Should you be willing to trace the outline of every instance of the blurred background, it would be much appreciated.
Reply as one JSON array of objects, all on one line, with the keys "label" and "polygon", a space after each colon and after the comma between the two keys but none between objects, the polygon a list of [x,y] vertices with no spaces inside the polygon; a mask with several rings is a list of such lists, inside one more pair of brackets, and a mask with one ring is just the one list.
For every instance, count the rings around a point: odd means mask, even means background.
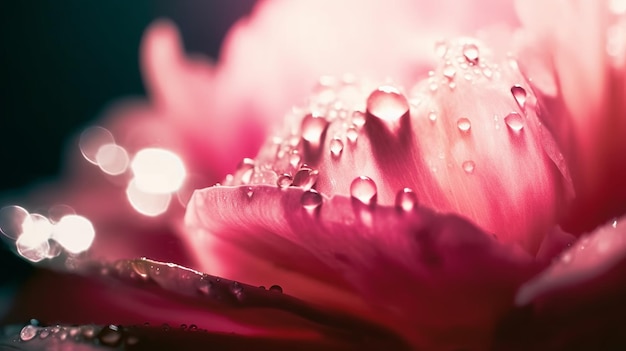
[{"label": "blurred background", "polygon": [[[108,104],[122,97],[143,96],[145,92],[139,69],[138,53],[141,37],[146,27],[157,18],[170,18],[178,25],[187,51],[204,54],[216,59],[223,39],[229,27],[238,19],[250,13],[254,5],[254,0],[223,1],[185,0],[111,0],[94,2],[81,0],[54,0],[28,1],[8,1],[0,3],[0,35],[2,46],[0,57],[1,96],[0,104],[0,201],[10,193],[18,195],[33,184],[57,177],[61,171],[68,140],[94,121]],[[31,270],[28,264],[16,257],[0,241],[0,296],[10,294],[11,289],[27,278]]]}]

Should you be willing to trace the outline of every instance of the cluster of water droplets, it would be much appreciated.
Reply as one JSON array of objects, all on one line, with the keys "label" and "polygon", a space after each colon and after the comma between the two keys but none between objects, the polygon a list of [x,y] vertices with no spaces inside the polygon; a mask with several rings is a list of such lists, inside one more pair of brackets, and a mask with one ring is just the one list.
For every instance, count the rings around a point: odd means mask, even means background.
[{"label": "cluster of water droplets", "polygon": [[0,208],[0,232],[3,239],[12,243],[20,256],[32,262],[39,262],[46,259],[52,259],[64,254],[70,256],[81,254],[89,249],[95,237],[95,229],[88,219],[75,213],[71,207],[64,205],[55,205],[48,210],[47,216],[36,213],[30,213],[22,207],[13,205]]},{"label": "cluster of water droplets", "polygon": [[129,329],[121,326],[115,325],[100,326],[96,325],[68,326],[62,325],[45,326],[40,326],[38,320],[32,320],[29,324],[21,328],[18,334],[18,338],[16,342],[23,342],[32,343],[41,342],[42,348],[49,349],[53,348],[66,349],[72,345],[83,344],[90,344],[112,348],[123,348],[129,346],[133,346],[139,343],[139,338],[129,331]]}]

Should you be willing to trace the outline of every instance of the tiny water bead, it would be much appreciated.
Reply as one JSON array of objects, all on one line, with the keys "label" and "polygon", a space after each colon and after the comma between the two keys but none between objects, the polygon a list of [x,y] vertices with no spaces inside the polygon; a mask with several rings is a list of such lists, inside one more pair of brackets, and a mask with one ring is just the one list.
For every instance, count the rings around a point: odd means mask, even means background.
[{"label": "tiny water bead", "polygon": [[408,212],[412,211],[416,208],[418,204],[418,200],[417,196],[413,190],[409,188],[404,188],[396,193],[395,204],[396,209],[402,212]]},{"label": "tiny water bead", "polygon": [[31,340],[36,337],[38,332],[38,328],[35,326],[31,325],[27,325],[22,328],[20,332],[20,339],[23,341],[27,341]]},{"label": "tiny water bead", "polygon": [[409,103],[405,96],[397,89],[391,86],[382,86],[372,92],[367,99],[367,112],[380,119],[393,122],[399,119],[409,111]]},{"label": "tiny water bead", "polygon": [[289,187],[292,185],[293,179],[290,174],[283,174],[279,176],[277,180],[277,186],[282,189],[284,189]]},{"label": "tiny water bead", "polygon": [[339,157],[341,154],[343,150],[343,143],[341,139],[339,138],[333,138],[330,143],[329,147],[330,149],[331,155],[335,157]]},{"label": "tiny water bead", "polygon": [[504,119],[504,120],[506,124],[509,129],[515,132],[519,132],[523,129],[524,125],[524,121],[522,116],[519,113],[515,112],[510,112]]},{"label": "tiny water bead", "polygon": [[444,77],[445,77],[449,80],[453,80],[455,75],[456,75],[456,70],[454,66],[450,65],[446,65],[444,68],[442,74],[443,72]]},{"label": "tiny water bead", "polygon": [[462,167],[466,174],[473,174],[475,167],[475,162],[471,160],[467,160],[462,163]]},{"label": "tiny water bead", "polygon": [[312,114],[307,114],[304,118],[302,122],[301,128],[302,138],[313,145],[319,145],[321,141],[322,134],[323,134],[328,124],[328,122],[324,117],[320,116],[316,116]]},{"label": "tiny water bead", "polygon": [[526,100],[527,98],[527,93],[525,89],[519,85],[515,85],[511,87],[511,93],[516,101],[516,102],[522,111],[525,109]]},{"label": "tiny water bead", "polygon": [[283,290],[281,286],[277,285],[272,285],[269,289],[269,291],[277,292],[279,293],[283,293]]},{"label": "tiny water bead", "polygon": [[435,122],[437,119],[437,115],[435,111],[430,111],[428,115],[428,119],[432,122]]},{"label": "tiny water bead", "polygon": [[464,133],[468,133],[470,131],[471,127],[471,122],[468,118],[462,117],[457,120],[457,127],[459,130],[460,131]]},{"label": "tiny water bead", "polygon": [[478,48],[476,44],[470,43],[463,45],[462,52],[463,56],[467,62],[471,65],[474,65],[478,63],[479,57],[479,52]]},{"label": "tiny water bead", "polygon": [[353,144],[357,142],[359,132],[355,126],[350,126],[346,131],[346,137],[350,143],[351,142]]},{"label": "tiny water bead", "polygon": [[350,193],[351,197],[359,201],[364,204],[369,205],[373,205],[376,201],[377,191],[377,187],[375,183],[371,178],[364,176],[359,176],[352,181],[350,188]]},{"label": "tiny water bead", "polygon": [[354,111],[352,115],[352,122],[356,127],[360,128],[364,126],[366,122],[366,114],[360,111]]},{"label": "tiny water bead", "polygon": [[304,192],[301,197],[300,202],[304,209],[309,212],[314,211],[322,205],[323,199],[321,195],[316,191],[311,189]]}]

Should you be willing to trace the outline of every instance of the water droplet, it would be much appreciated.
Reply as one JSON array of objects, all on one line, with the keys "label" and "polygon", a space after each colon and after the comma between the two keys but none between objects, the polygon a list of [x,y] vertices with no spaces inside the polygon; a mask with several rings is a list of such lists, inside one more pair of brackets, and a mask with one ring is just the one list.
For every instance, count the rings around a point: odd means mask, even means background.
[{"label": "water droplet", "polygon": [[171,329],[170,325],[166,323],[164,323],[163,325],[162,323],[161,329],[166,332],[169,332]]},{"label": "water droplet", "polygon": [[435,49],[435,53],[438,57],[442,58],[445,57],[446,54],[448,49],[447,45],[445,41],[436,41],[434,49]]},{"label": "water droplet", "polygon": [[376,185],[374,181],[368,177],[364,176],[359,176],[352,181],[350,188],[350,193],[353,198],[367,205],[370,205],[376,203],[377,189]]},{"label": "water droplet", "polygon": [[491,78],[493,76],[493,72],[491,68],[487,67],[486,67],[482,69],[482,71],[483,75],[487,78]]},{"label": "water droplet", "polygon": [[293,178],[288,174],[283,174],[277,178],[277,186],[282,189],[289,187],[292,183],[293,182]]},{"label": "water droplet", "polygon": [[252,187],[247,187],[246,190],[246,195],[248,198],[252,198],[252,197],[254,193],[254,192]]},{"label": "water droplet", "polygon": [[49,335],[50,337],[50,331],[46,328],[44,328],[44,329],[40,331],[39,336],[42,339],[46,339]]},{"label": "water droplet", "polygon": [[241,184],[249,184],[253,173],[255,164],[254,160],[248,158],[244,158],[238,165],[234,176],[237,181]]},{"label": "water droplet", "polygon": [[519,132],[523,129],[524,125],[524,121],[522,116],[516,112],[510,112],[504,119],[505,122],[509,129],[515,132]]},{"label": "water droplet", "polygon": [[615,218],[615,220],[613,220],[611,224],[612,228],[616,228],[618,224],[618,222]]},{"label": "water droplet", "polygon": [[352,115],[352,122],[355,126],[359,128],[363,127],[366,122],[366,114],[360,111],[354,111]]},{"label": "water droplet", "polygon": [[243,290],[244,290],[242,286],[237,282],[233,282],[231,287],[231,291],[234,296],[239,300],[243,299],[244,295]]},{"label": "water droplet", "polygon": [[131,267],[133,270],[141,279],[146,280],[149,278],[148,272],[149,272],[148,268],[144,260],[140,260],[138,261],[132,261],[131,263]]},{"label": "water droplet", "polygon": [[462,167],[464,171],[468,174],[472,174],[474,172],[475,166],[475,162],[471,160],[467,160],[462,163]]},{"label": "water droplet", "polygon": [[527,93],[525,89],[519,85],[513,85],[510,90],[517,103],[520,108],[520,109],[524,110],[527,97]]},{"label": "water droplet", "polygon": [[405,96],[396,88],[389,86],[381,86],[370,94],[367,100],[367,111],[372,115],[386,121],[396,121],[409,111],[409,104]]},{"label": "water droplet", "polygon": [[301,204],[306,211],[312,212],[319,208],[323,204],[323,199],[321,195],[316,191],[312,189],[305,191],[302,195],[300,200]]},{"label": "water droplet", "polygon": [[212,285],[211,281],[209,280],[208,276],[204,275],[198,280],[197,285],[197,289],[200,294],[205,295],[209,295],[211,291]]},{"label": "water droplet", "polygon": [[446,65],[443,70],[443,74],[448,80],[452,80],[456,74],[456,69],[451,65]]},{"label": "water droplet", "polygon": [[275,292],[282,293],[283,291],[282,287],[278,285],[272,285],[269,289],[269,291],[273,291]]},{"label": "water droplet", "polygon": [[92,326],[84,326],[81,331],[81,333],[84,338],[89,339],[93,338],[95,335],[95,328]]},{"label": "water droplet", "polygon": [[190,324],[188,330],[192,332],[194,332],[198,330],[198,329],[197,325],[193,324]]},{"label": "water droplet", "polygon": [[294,149],[289,156],[289,162],[292,167],[296,168],[300,165],[301,159],[301,157],[298,151]]},{"label": "water droplet", "polygon": [[417,196],[413,190],[409,188],[405,188],[397,192],[395,200],[395,206],[397,210],[405,212],[409,212],[414,210],[418,204],[418,200]]},{"label": "water droplet", "polygon": [[309,190],[314,186],[317,181],[319,174],[319,172],[308,167],[302,167],[295,175],[293,178],[292,186],[297,187],[301,187],[305,190]]},{"label": "water droplet", "polygon": [[32,325],[27,325],[21,329],[20,335],[20,339],[23,341],[27,341],[31,340],[35,337],[36,337],[38,330],[38,328]]},{"label": "water droplet", "polygon": [[113,325],[109,325],[103,328],[98,334],[97,338],[102,344],[107,346],[114,347],[119,345],[122,338],[122,332],[120,331],[118,326]]},{"label": "water droplet", "polygon": [[187,324],[181,324],[180,327],[180,329],[185,330],[187,329]]},{"label": "water droplet", "polygon": [[435,122],[437,120],[437,116],[436,112],[432,111],[430,111],[428,115],[428,117],[431,122]]},{"label": "water droplet", "polygon": [[302,132],[302,139],[307,141],[313,145],[319,145],[321,142],[321,138],[329,122],[324,118],[319,116],[315,116],[311,114],[307,114],[304,118],[302,122],[301,128]]},{"label": "water droplet", "polygon": [[358,131],[356,127],[354,126],[350,126],[346,131],[346,136],[348,140],[349,141],[354,144],[357,141],[358,137]]},{"label": "water droplet", "polygon": [[336,157],[340,156],[343,150],[343,143],[340,138],[333,138],[330,143],[330,151],[332,155],[332,156]]},{"label": "water droplet", "polygon": [[462,52],[465,59],[469,64],[474,65],[478,63],[479,57],[479,52],[478,48],[475,44],[471,43],[470,43],[463,45]]},{"label": "water droplet", "polygon": [[462,117],[457,120],[457,126],[460,131],[464,133],[468,133],[470,131],[471,127],[471,122],[468,118]]}]

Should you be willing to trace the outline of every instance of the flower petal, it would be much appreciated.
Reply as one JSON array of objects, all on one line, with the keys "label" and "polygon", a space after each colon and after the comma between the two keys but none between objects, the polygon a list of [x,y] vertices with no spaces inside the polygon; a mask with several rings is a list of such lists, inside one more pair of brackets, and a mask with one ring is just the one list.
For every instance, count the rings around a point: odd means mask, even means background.
[{"label": "flower petal", "polygon": [[[537,268],[527,254],[498,242],[466,221],[454,216],[438,215],[422,207],[414,212],[403,213],[392,207],[371,207],[338,195],[330,199],[323,198],[323,203],[312,211],[301,204],[302,197],[310,194],[298,188],[281,189],[265,186],[244,187],[214,187],[195,192],[189,205],[186,221],[190,229],[189,241],[198,246],[198,256],[215,254],[210,245],[204,246],[204,238],[213,236],[242,248],[261,259],[272,262],[277,266],[295,270],[324,282],[335,281],[340,277],[351,291],[367,301],[371,309],[350,311],[383,323],[399,331],[417,347],[428,349],[435,347],[485,346],[495,319],[511,305],[513,292],[520,283],[530,276]],[[224,257],[221,266],[209,267],[218,270],[238,269],[240,275],[245,275],[248,268]],[[299,297],[301,292],[289,280],[280,284]]]},{"label": "flower petal", "polygon": [[519,55],[525,74],[532,80],[531,84],[539,93],[544,107],[541,117],[554,134],[565,155],[573,177],[576,199],[563,224],[566,230],[578,234],[591,230],[613,217],[626,213],[626,188],[621,185],[626,177],[626,164],[623,151],[626,147],[626,107],[624,103],[626,70],[626,15],[620,1],[596,1],[592,2],[571,0],[546,3],[539,1],[517,1],[517,9],[524,27],[518,34],[520,42]]},{"label": "flower petal", "polygon": [[[23,290],[6,320],[14,322],[25,316],[35,316],[42,321],[68,323],[117,323],[127,325],[162,325],[168,329],[172,326],[194,329],[207,330],[213,333],[231,333],[272,343],[282,338],[286,342],[311,342],[340,348],[346,345],[379,346],[404,348],[395,336],[377,326],[369,324],[327,309],[308,304],[283,293],[279,287],[263,288],[203,274],[178,265],[145,259],[121,261],[110,264],[94,263],[82,266],[77,272],[90,278],[69,275],[43,274]],[[45,299],[41,298],[41,286],[46,287]],[[73,286],[69,290],[62,286]]]},{"label": "flower petal", "polygon": [[621,328],[626,322],[623,297],[626,292],[626,280],[624,276],[626,269],[626,219],[622,218],[612,222],[581,238],[558,258],[543,272],[521,286],[516,295],[516,308],[500,327],[500,341],[506,349],[620,349],[626,346],[626,339]]}]

